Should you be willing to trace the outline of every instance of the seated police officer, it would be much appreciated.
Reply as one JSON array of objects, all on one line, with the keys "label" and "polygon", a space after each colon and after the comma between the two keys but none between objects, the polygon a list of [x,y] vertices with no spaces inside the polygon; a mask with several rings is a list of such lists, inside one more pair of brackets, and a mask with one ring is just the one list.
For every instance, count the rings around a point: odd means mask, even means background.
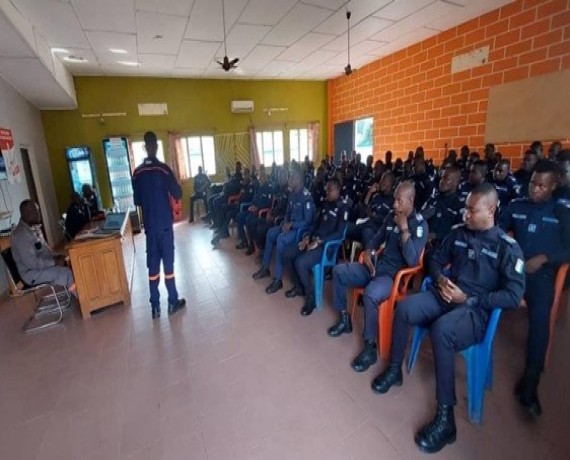
[{"label": "seated police officer", "polygon": [[23,281],[30,286],[47,283],[65,287],[75,295],[75,287],[74,278],[71,270],[67,265],[65,257],[54,253],[45,240],[41,228],[41,217],[39,206],[31,200],[23,200],[20,205],[20,221],[12,233],[11,240],[11,251],[19,273]]},{"label": "seated police officer", "polygon": [[66,212],[65,227],[66,236],[72,239],[80,232],[91,219],[90,211],[88,203],[83,199],[79,193],[73,192],[71,195],[71,202]]},{"label": "seated police officer", "polygon": [[[429,274],[435,282],[428,291],[410,296],[399,302],[395,309],[390,364],[372,383],[373,392],[384,394],[393,386],[402,384],[402,366],[410,327],[418,325],[429,327],[433,351],[436,380],[437,411],[434,419],[416,434],[415,441],[421,450],[428,453],[436,452],[457,439],[453,407],[456,403],[455,392],[455,353],[481,341],[484,336],[491,311],[495,308],[513,309],[519,306],[525,286],[523,255],[519,245],[494,224],[497,196],[495,188],[487,182],[472,190],[466,201],[465,224],[456,225],[430,261]],[[444,275],[444,270],[450,264],[450,275]]]},{"label": "seated police officer", "polygon": [[194,222],[194,208],[195,202],[201,200],[204,202],[204,207],[207,214],[208,212],[208,208],[207,191],[209,187],[211,182],[209,178],[203,171],[202,167],[200,165],[198,168],[198,174],[194,178],[194,192],[190,199],[190,213],[189,222]]},{"label": "seated police officer", "polygon": [[541,373],[543,369],[549,338],[550,313],[554,297],[554,289],[556,274],[559,265],[570,260],[570,203],[565,200],[557,200],[552,196],[557,184],[559,172],[558,165],[550,160],[539,160],[536,164],[529,184],[528,197],[514,200],[503,212],[500,219],[500,225],[506,231],[514,233],[514,237],[521,246],[525,258],[526,288],[524,297],[528,306],[528,333],[525,368],[524,372],[515,389],[515,396],[532,417],[539,417],[542,411],[537,391]]},{"label": "seated police officer", "polygon": [[515,177],[511,174],[510,167],[510,160],[506,159],[503,159],[497,162],[495,169],[493,171],[493,176],[491,182],[497,190],[499,202],[499,209],[503,209],[514,199],[518,197],[518,191],[519,187]]},{"label": "seated police officer", "polygon": [[253,276],[254,279],[261,279],[271,276],[269,267],[273,254],[274,247],[276,250],[276,254],[275,275],[273,281],[266,289],[266,293],[272,294],[283,287],[282,279],[283,265],[283,256],[288,246],[297,244],[297,230],[308,228],[312,223],[314,215],[314,204],[310,193],[303,186],[303,174],[299,167],[292,167],[289,183],[290,192],[287,209],[283,225],[272,227],[267,234],[263,258],[261,268]]},{"label": "seated police officer", "polygon": [[539,156],[535,150],[527,150],[524,154],[522,163],[521,168],[517,170],[514,174],[515,179],[517,180],[518,188],[518,192],[519,196],[524,197],[528,196],[528,188],[534,167],[538,160],[539,160]]},{"label": "seated police officer", "polygon": [[415,196],[415,209],[419,212],[427,201],[432,196],[434,189],[434,182],[428,173],[425,160],[422,158],[415,158],[413,164],[413,169],[414,175],[410,178],[414,182],[416,195]]},{"label": "seated police officer", "polygon": [[290,271],[294,287],[286,292],[286,297],[290,298],[305,294],[306,300],[301,312],[302,316],[309,316],[315,308],[315,301],[313,289],[311,283],[311,276],[312,268],[321,262],[324,247],[327,241],[337,240],[341,239],[347,222],[349,211],[348,204],[340,198],[341,185],[337,178],[333,178],[327,182],[327,200],[318,212],[316,220],[310,229],[305,233],[294,255],[294,269]]},{"label": "seated police officer", "polygon": [[426,249],[430,254],[437,248],[448,234],[453,226],[461,222],[462,218],[461,212],[463,205],[458,196],[457,190],[461,177],[461,171],[459,166],[450,166],[443,170],[440,180],[438,192],[426,202],[421,211],[421,213],[428,224],[429,232]]},{"label": "seated police officer", "polygon": [[487,165],[485,161],[479,160],[475,160],[470,164],[468,179],[460,185],[458,193],[462,202],[465,202],[469,193],[476,187],[480,185],[486,181],[487,172]]},{"label": "seated police officer", "polygon": [[[415,190],[412,182],[403,182],[395,190],[394,211],[388,215],[383,225],[366,248],[363,264],[357,263],[344,264],[335,266],[333,272],[334,307],[339,313],[339,321],[327,331],[331,337],[337,337],[344,333],[352,333],[352,324],[347,308],[347,287],[365,287],[363,298],[364,304],[364,350],[352,361],[352,368],[359,373],[366,370],[377,361],[376,343],[378,328],[378,305],[389,297],[395,275],[401,268],[418,265],[428,234],[428,227],[422,216],[415,213],[414,206]],[[386,247],[377,261],[375,251],[384,243]]]}]

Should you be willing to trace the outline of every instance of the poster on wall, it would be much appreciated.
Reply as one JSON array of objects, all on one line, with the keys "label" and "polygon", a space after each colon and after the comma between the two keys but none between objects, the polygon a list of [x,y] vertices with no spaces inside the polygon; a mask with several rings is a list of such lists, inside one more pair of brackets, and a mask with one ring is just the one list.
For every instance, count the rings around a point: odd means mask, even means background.
[{"label": "poster on wall", "polygon": [[10,184],[20,183],[22,179],[22,169],[17,160],[11,129],[0,128],[0,180],[8,180]]}]

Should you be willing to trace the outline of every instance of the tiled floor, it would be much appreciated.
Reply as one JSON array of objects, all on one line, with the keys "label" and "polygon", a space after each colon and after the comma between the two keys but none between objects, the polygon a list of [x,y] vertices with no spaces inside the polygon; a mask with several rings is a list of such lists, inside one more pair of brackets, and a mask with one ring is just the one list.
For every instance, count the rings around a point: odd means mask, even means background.
[{"label": "tiled floor", "polygon": [[[253,258],[233,249],[234,239],[224,241],[218,251],[210,250],[211,233],[200,224],[176,226],[176,271],[179,290],[189,303],[187,309],[174,317],[152,322],[147,297],[144,237],[138,237],[139,249],[133,289],[133,308],[111,307],[83,322],[77,310],[67,314],[63,326],[28,336],[19,331],[28,311],[25,303],[5,299],[0,305],[0,460],[221,459],[382,459],[425,458],[412,443],[415,430],[431,417],[435,405],[433,367],[427,342],[412,376],[405,375],[403,386],[383,396],[373,395],[368,385],[381,366],[359,375],[348,366],[361,344],[358,333],[332,340],[325,333],[336,317],[329,308],[305,318],[298,315],[301,299],[286,300],[282,291],[270,297],[264,293],[265,282],[255,282],[250,275],[258,268]],[[495,350],[495,383],[492,391],[487,393],[483,426],[473,426],[466,420],[465,375],[463,363],[457,365],[457,407],[458,441],[436,457],[455,459],[569,459],[570,372],[566,351],[570,345],[569,322],[564,318],[558,328],[554,358],[541,387],[544,415],[538,423],[529,422],[518,410],[511,393],[521,365],[525,330],[524,312],[503,314]],[[328,281],[325,304],[331,304],[331,288]]]}]

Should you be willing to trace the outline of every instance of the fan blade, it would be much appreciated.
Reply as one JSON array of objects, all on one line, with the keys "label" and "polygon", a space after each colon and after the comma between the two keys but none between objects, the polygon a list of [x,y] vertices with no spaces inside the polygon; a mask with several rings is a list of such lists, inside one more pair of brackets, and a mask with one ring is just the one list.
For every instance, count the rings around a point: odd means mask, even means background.
[{"label": "fan blade", "polygon": [[235,58],[233,59],[229,62],[230,66],[234,67],[235,66],[236,66],[239,61],[239,58]]},{"label": "fan blade", "polygon": [[220,60],[215,60],[215,62],[221,66],[223,66],[223,62],[219,61]]}]

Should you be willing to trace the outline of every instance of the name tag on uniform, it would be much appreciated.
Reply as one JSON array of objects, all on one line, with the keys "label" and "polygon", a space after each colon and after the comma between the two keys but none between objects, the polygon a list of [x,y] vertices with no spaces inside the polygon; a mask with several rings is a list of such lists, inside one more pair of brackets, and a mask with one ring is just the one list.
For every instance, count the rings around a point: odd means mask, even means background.
[{"label": "name tag on uniform", "polygon": [[537,228],[536,224],[529,224],[527,230],[530,233],[535,233],[537,229]]},{"label": "name tag on uniform", "polygon": [[418,226],[416,230],[416,234],[418,238],[422,238],[424,233],[423,231],[423,227],[422,226]]},{"label": "name tag on uniform", "polygon": [[468,258],[472,260],[476,259],[475,258],[475,250],[473,249],[468,249]]},{"label": "name tag on uniform", "polygon": [[545,217],[542,218],[543,221],[549,223],[558,224],[559,222],[559,220],[555,218],[545,216]]},{"label": "name tag on uniform", "polygon": [[523,220],[527,218],[527,215],[523,214],[519,214],[513,213],[512,216],[514,219],[519,219]]},{"label": "name tag on uniform", "polygon": [[464,247],[462,248],[467,248],[467,244],[464,242],[459,240],[455,240],[455,243],[454,241],[455,246]]},{"label": "name tag on uniform", "polygon": [[387,226],[386,229],[388,231],[392,231],[393,229],[393,227],[389,226]]},{"label": "name tag on uniform", "polygon": [[496,259],[498,256],[499,255],[495,252],[489,250],[485,248],[482,248],[481,252],[494,259]]},{"label": "name tag on uniform", "polygon": [[311,206],[310,207],[310,202],[307,201],[306,206],[307,209],[309,210]]}]

